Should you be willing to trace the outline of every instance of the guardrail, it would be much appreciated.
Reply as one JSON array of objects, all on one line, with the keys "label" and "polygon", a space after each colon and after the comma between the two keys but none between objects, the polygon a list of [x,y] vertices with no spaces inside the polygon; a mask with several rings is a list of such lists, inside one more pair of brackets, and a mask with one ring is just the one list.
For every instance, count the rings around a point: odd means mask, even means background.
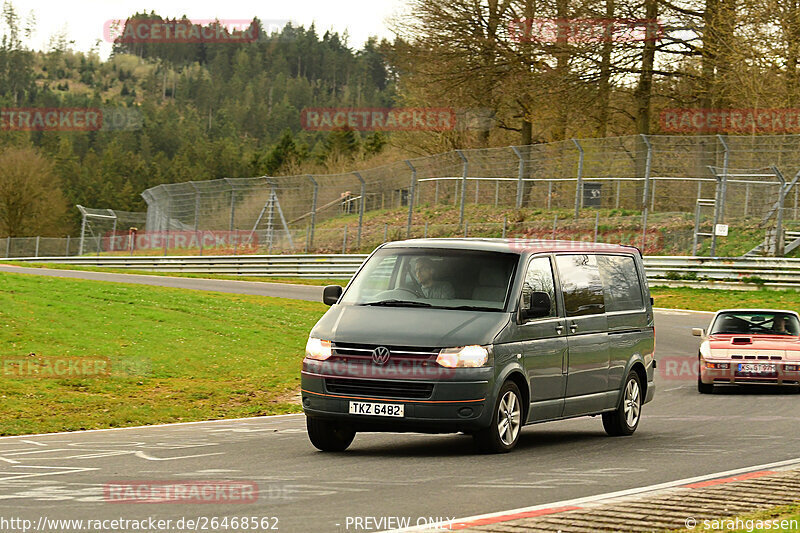
[{"label": "guardrail", "polygon": [[[347,279],[352,276],[367,256],[363,254],[319,254],[315,255],[187,256],[97,256],[38,258],[20,258],[13,261],[55,263],[73,265],[149,271],[221,274],[255,276]],[[744,280],[750,286],[762,285],[778,288],[800,288],[800,259],[770,258],[706,258],[675,256],[648,256],[643,259],[650,284],[741,286]]]}]

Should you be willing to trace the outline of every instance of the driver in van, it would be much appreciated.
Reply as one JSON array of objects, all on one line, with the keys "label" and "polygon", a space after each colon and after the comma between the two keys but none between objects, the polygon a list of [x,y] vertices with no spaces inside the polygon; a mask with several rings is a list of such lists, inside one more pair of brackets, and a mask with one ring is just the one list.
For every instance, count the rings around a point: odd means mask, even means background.
[{"label": "driver in van", "polygon": [[415,276],[419,284],[424,297],[434,299],[450,299],[454,298],[454,290],[451,284],[446,281],[434,281],[435,265],[431,259],[423,257],[417,259],[414,265],[415,271]]}]

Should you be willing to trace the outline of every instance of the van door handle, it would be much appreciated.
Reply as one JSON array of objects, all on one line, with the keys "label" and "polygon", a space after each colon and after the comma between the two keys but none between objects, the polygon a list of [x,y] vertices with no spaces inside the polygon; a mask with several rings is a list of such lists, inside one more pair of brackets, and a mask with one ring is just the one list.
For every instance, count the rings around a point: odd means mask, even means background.
[{"label": "van door handle", "polygon": [[563,327],[562,325],[559,325],[555,326],[556,333],[559,334],[559,335],[563,333]]},{"label": "van door handle", "polygon": [[574,323],[573,323],[569,325],[570,333],[574,333],[577,331],[578,327],[578,325]]}]

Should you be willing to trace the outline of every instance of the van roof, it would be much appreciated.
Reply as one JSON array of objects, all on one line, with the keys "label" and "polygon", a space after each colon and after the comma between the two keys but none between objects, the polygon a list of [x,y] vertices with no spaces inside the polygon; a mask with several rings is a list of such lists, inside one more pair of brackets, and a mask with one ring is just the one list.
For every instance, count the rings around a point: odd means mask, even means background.
[{"label": "van roof", "polygon": [[425,239],[412,239],[387,243],[383,247],[394,248],[412,247],[429,248],[442,248],[490,251],[521,254],[526,253],[557,252],[611,252],[640,254],[639,249],[633,246],[575,241],[485,238],[429,238]]}]

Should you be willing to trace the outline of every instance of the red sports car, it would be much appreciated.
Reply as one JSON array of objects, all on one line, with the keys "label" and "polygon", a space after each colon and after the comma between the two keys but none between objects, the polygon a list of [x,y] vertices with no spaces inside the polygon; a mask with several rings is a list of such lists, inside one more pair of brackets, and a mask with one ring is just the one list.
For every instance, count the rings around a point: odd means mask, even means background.
[{"label": "red sports car", "polygon": [[703,337],[699,352],[698,391],[703,394],[711,393],[716,385],[744,385],[748,384],[789,385],[795,386],[800,385],[800,321],[796,312],[784,310],[729,309],[718,311],[712,320],[708,334],[701,328],[693,328],[693,335]]}]

